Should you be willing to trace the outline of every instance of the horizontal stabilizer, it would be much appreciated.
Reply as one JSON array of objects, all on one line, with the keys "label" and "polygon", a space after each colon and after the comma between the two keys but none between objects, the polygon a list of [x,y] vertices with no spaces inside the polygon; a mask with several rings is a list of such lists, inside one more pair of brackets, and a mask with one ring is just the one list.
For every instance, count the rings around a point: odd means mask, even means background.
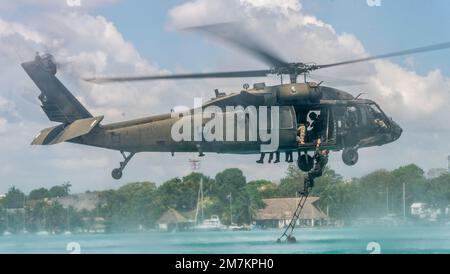
[{"label": "horizontal stabilizer", "polygon": [[68,125],[63,124],[55,127],[45,129],[40,132],[37,137],[33,140],[32,145],[52,145],[56,144],[76,138],[87,134],[103,120],[103,115],[98,117],[89,118],[77,120],[72,123]]}]

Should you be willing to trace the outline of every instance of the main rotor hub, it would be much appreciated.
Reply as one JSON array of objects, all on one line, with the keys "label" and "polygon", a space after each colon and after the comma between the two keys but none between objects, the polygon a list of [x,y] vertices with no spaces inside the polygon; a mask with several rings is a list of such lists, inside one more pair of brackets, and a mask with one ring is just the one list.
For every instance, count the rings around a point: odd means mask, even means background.
[{"label": "main rotor hub", "polygon": [[288,63],[285,65],[272,68],[271,71],[272,74],[281,76],[282,75],[289,75],[291,83],[295,83],[297,82],[297,78],[299,75],[306,74],[319,68],[315,63],[307,64],[299,62],[300,63]]}]

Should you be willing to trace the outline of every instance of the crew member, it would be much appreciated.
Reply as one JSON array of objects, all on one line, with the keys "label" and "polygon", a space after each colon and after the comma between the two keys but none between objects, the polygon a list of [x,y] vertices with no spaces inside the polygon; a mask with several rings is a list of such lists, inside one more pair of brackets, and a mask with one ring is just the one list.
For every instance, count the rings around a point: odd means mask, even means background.
[{"label": "crew member", "polygon": [[313,140],[316,140],[321,139],[324,134],[324,120],[322,115],[317,115],[316,114],[315,119],[311,125],[312,127],[312,133]]},{"label": "crew member", "polygon": [[264,164],[264,160],[266,153],[261,153],[260,159],[257,161],[255,162],[259,164]]},{"label": "crew member", "polygon": [[299,145],[303,145],[305,144],[305,140],[307,128],[304,124],[300,124],[297,130],[297,142]]},{"label": "crew member", "polygon": [[307,194],[313,188],[315,179],[322,176],[326,166],[328,162],[329,154],[329,150],[320,150],[320,143],[321,145],[320,138],[317,143],[316,150],[314,157],[315,164],[312,170],[309,172],[305,178],[304,183],[304,191],[301,192],[302,196],[303,195]]},{"label": "crew member", "polygon": [[274,163],[276,164],[280,162],[280,152],[278,151],[276,152],[275,153],[275,159]]},{"label": "crew member", "polygon": [[285,161],[288,163],[292,163],[293,161],[293,153],[292,151],[288,151],[287,150],[286,155]]},{"label": "crew member", "polygon": [[280,152],[278,151],[276,152],[271,152],[269,158],[269,163],[273,163],[272,162],[274,158],[274,153],[275,155],[275,159],[274,164],[276,164],[280,162]]}]

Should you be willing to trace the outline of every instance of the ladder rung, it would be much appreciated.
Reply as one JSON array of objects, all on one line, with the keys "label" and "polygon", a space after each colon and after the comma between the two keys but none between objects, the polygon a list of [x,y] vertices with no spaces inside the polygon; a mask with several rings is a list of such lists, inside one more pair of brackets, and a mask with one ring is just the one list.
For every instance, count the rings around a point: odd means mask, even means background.
[{"label": "ladder rung", "polygon": [[[300,199],[299,203],[296,210],[293,215],[289,223],[281,237],[278,239],[282,240],[284,238],[289,238],[292,234],[295,227],[295,225],[299,218],[300,218],[301,212],[303,209],[308,197],[308,195],[302,195]],[[289,235],[288,233],[289,231]]]}]

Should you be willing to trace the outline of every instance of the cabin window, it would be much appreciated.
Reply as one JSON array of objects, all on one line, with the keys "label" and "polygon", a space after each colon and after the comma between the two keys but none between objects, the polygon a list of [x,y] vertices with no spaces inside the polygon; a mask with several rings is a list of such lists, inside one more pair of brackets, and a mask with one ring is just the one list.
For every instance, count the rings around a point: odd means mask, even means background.
[{"label": "cabin window", "polygon": [[294,128],[294,124],[293,115],[290,107],[281,107],[280,110],[280,129],[292,129]]}]

